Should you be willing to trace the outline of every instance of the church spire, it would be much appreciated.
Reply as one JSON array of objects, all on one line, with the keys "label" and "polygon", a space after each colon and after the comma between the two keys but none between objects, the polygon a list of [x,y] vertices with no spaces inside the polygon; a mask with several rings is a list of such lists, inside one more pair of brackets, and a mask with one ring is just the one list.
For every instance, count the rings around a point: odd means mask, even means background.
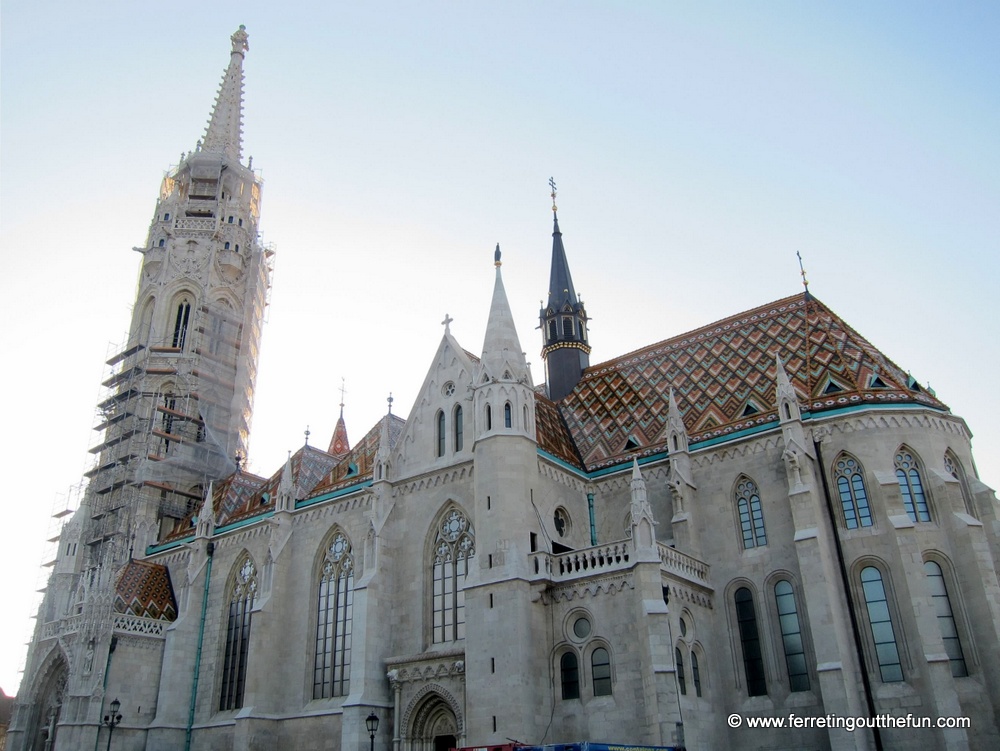
[{"label": "church spire", "polygon": [[548,396],[556,402],[570,393],[579,381],[583,372],[589,365],[590,348],[587,337],[587,314],[582,301],[578,299],[573,283],[558,222],[555,181],[550,178],[554,224],[548,302],[540,311],[540,327],[543,333],[542,357],[545,362]]},{"label": "church spire", "polygon": [[224,75],[200,150],[221,154],[231,161],[240,162],[242,150],[243,71],[242,66],[245,53],[249,48],[247,31],[241,24],[239,28],[231,37],[232,47],[230,63]]},{"label": "church spire", "polygon": [[342,384],[340,388],[341,395],[340,412],[330,444],[329,443],[328,453],[335,456],[341,456],[345,455],[349,452],[350,448],[346,427],[343,415],[345,387],[342,378]]},{"label": "church spire", "polygon": [[528,380],[526,361],[519,340],[506,294],[501,273],[501,250],[497,243],[494,255],[495,275],[495,285],[486,330],[481,361],[486,372],[493,380],[514,381]]}]

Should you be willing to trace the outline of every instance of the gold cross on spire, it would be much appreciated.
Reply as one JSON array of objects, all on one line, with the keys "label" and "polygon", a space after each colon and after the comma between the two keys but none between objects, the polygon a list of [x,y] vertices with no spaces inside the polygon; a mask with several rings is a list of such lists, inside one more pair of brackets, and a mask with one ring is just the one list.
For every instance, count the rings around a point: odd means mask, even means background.
[{"label": "gold cross on spire", "polygon": [[795,251],[797,256],[800,268],[800,272],[805,292],[808,298],[809,293],[808,286],[808,282],[805,271],[803,266],[802,257],[799,251]]},{"label": "gold cross on spire", "polygon": [[551,190],[552,206],[553,213],[557,211],[556,200],[557,191],[556,188],[556,184],[553,177],[550,177],[548,182]]}]

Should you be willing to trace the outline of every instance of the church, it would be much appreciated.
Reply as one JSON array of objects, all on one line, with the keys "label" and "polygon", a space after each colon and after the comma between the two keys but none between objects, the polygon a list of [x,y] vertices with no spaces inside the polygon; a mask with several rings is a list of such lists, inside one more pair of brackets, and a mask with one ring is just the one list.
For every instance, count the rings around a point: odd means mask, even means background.
[{"label": "church", "polygon": [[306,444],[266,478],[245,471],[259,348],[275,253],[258,239],[263,184],[242,153],[243,64],[249,36],[240,26],[205,135],[163,179],[145,245],[127,345],[110,359],[86,494],[63,526],[6,739],[9,750],[47,751],[104,747],[135,750],[443,751],[455,747],[591,742],[698,749],[968,749],[1000,747],[1000,521],[995,493],[977,478],[966,422],[811,293],[800,292],[600,363],[591,363],[587,310],[575,292],[554,198],[548,299],[538,311],[546,382],[534,384],[504,287],[502,248],[484,252],[480,289],[490,311],[481,342],[458,342],[447,324],[408,414],[393,407],[360,438],[350,436],[342,413],[326,450]]}]

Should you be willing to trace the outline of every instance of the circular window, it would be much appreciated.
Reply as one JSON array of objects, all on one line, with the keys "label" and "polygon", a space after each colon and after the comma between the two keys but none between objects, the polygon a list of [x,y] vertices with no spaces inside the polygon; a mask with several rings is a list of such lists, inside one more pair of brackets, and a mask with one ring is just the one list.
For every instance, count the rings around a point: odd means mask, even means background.
[{"label": "circular window", "polygon": [[454,382],[448,381],[450,382],[445,383],[442,389],[443,394],[448,397],[454,395],[456,389]]},{"label": "circular window", "polygon": [[578,617],[573,624],[573,632],[576,637],[582,639],[587,638],[591,632],[591,624],[588,618],[584,617]]},{"label": "circular window", "polygon": [[567,534],[569,526],[569,518],[567,512],[561,507],[554,512],[553,521],[556,531],[560,537],[563,537]]}]

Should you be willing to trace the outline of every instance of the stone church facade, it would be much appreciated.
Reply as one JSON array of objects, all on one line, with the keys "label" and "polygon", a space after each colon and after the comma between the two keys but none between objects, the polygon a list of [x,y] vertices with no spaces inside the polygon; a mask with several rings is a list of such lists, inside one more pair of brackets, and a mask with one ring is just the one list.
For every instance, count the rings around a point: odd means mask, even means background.
[{"label": "stone church facade", "polygon": [[[446,328],[414,404],[404,420],[391,410],[352,446],[342,415],[327,450],[305,445],[269,478],[240,468],[249,429],[257,350],[273,255],[256,240],[262,184],[241,158],[242,66],[248,39],[240,28],[205,138],[164,180],[143,254],[142,275],[128,342],[113,360],[86,497],[63,531],[6,741],[11,749],[83,749],[108,742],[101,720],[117,696],[123,716],[111,739],[117,749],[367,749],[366,717],[381,719],[374,745],[394,751],[438,751],[454,746],[591,741],[692,748],[973,749],[1000,746],[1000,527],[995,493],[977,479],[966,423],[806,290],[603,363],[591,365],[587,311],[576,295],[555,213],[549,300],[539,312],[547,384],[533,384],[507,300],[499,247],[494,254],[493,293],[483,344],[472,355]],[[969,718],[969,727],[749,728],[746,719],[799,717]]]}]

